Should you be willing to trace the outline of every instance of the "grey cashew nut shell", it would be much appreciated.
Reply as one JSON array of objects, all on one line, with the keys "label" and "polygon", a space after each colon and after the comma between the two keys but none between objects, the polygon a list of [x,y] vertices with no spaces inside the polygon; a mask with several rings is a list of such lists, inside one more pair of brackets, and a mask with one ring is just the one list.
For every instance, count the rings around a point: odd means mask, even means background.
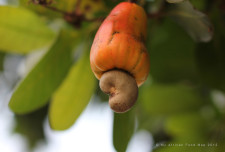
[{"label": "grey cashew nut shell", "polygon": [[136,82],[134,78],[128,73],[124,71],[120,70],[112,70],[104,73],[101,78],[99,84],[102,91],[108,94],[109,94],[109,104],[112,110],[113,110],[118,113],[122,113],[128,111],[135,103],[137,99],[138,95],[138,87]]}]

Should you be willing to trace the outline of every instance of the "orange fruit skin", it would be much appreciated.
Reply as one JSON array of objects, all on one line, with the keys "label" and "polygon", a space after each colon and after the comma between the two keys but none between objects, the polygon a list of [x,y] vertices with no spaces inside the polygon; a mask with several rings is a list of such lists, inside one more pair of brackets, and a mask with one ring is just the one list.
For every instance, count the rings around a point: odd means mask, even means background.
[{"label": "orange fruit skin", "polygon": [[149,57],[145,45],[147,29],[147,17],[145,12],[143,8],[134,3],[126,2],[122,2],[115,7],[104,21],[98,30],[95,37],[91,48],[90,57],[90,62],[92,70],[96,77],[100,79],[103,73],[110,70],[115,69],[120,69],[126,71],[132,75],[135,79],[139,87],[147,78],[149,71],[150,64],[149,61]]}]

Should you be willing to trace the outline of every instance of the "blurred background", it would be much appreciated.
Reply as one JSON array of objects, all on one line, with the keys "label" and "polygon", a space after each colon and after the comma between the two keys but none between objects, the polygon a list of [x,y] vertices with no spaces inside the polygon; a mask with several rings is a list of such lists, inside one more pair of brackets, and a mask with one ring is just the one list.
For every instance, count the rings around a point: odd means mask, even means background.
[{"label": "blurred background", "polygon": [[121,0],[4,0],[0,0],[0,152],[55,152],[72,151],[87,152],[91,151],[102,152],[152,152],[191,152],[196,151],[201,152],[223,152],[225,148],[225,54],[225,2],[221,0],[140,0],[136,2],[146,10],[148,18],[148,37],[146,44],[150,57],[151,68],[148,79],[139,89],[139,95],[137,103],[129,112],[122,114],[115,114],[108,106],[108,96],[101,92],[98,86],[98,81],[90,70],[89,55],[90,48],[95,34],[102,21]]}]

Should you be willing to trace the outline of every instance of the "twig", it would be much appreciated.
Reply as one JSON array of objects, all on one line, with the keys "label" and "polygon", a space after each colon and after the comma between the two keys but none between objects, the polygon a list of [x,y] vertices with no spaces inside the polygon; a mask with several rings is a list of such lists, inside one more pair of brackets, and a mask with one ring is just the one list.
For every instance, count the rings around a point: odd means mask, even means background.
[{"label": "twig", "polygon": [[102,17],[89,19],[85,17],[86,18],[83,18],[84,21],[91,22],[97,21],[100,22],[104,21],[105,17]]},{"label": "twig", "polygon": [[36,5],[39,5],[46,8],[51,10],[55,12],[57,12],[63,14],[65,20],[69,23],[75,26],[76,27],[80,27],[81,23],[84,21],[91,22],[96,21],[100,21],[101,23],[104,19],[104,17],[98,18],[88,19],[84,14],[80,12],[80,8],[81,0],[78,0],[76,4],[75,8],[73,12],[67,12],[65,11],[49,5],[52,4],[53,1],[52,0],[48,2],[47,0],[32,0],[29,2],[31,2]]},{"label": "twig", "polygon": [[128,0],[128,2],[135,3],[137,3],[138,0]]},{"label": "twig", "polygon": [[75,11],[80,10],[81,0],[77,0],[75,7]]},{"label": "twig", "polygon": [[70,13],[67,12],[54,7],[46,5],[39,5],[41,6],[56,12],[64,14],[65,15]]}]

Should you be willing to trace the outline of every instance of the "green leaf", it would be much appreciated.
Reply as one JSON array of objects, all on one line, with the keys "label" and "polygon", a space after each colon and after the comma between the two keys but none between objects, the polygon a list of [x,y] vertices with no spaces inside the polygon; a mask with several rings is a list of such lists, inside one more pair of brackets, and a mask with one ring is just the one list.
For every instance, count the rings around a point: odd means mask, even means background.
[{"label": "green leaf", "polygon": [[54,38],[54,34],[44,23],[38,16],[26,9],[8,6],[0,6],[0,34],[2,38],[0,42],[0,50],[2,50],[6,52],[17,53],[27,53],[36,49],[38,49],[45,46],[50,44]]},{"label": "green leaf", "polygon": [[115,148],[117,152],[125,152],[127,148],[127,146],[134,132],[135,126],[135,118],[134,111],[131,110],[125,113],[114,113],[113,133],[113,143]]},{"label": "green leaf", "polygon": [[140,92],[140,98],[139,103],[141,103],[143,107],[146,111],[152,115],[164,115],[180,113],[190,111],[192,111],[200,108],[204,103],[203,99],[197,91],[197,90],[191,87],[185,85],[179,84],[166,85],[160,84],[154,84],[149,86],[147,87],[149,88],[143,88]]},{"label": "green leaf", "polygon": [[183,0],[167,0],[167,2],[172,3],[177,3],[185,1]]},{"label": "green leaf", "polygon": [[74,34],[72,31],[68,32],[62,31],[52,47],[41,59],[25,78],[21,82],[17,87],[14,92],[11,98],[9,105],[13,112],[21,114],[27,113],[35,110],[45,105],[52,94],[62,81],[66,75],[72,63],[72,58],[71,54],[75,44],[77,37],[78,39],[78,34]]},{"label": "green leaf", "polygon": [[170,15],[175,21],[181,25],[194,40],[198,42],[207,42],[211,40],[213,35],[213,28],[211,23],[209,19],[206,15],[199,11],[195,9],[189,1],[183,1],[183,2],[171,5],[171,7],[169,11],[168,10],[168,15]]},{"label": "green leaf", "polygon": [[153,81],[161,82],[166,83],[177,82],[186,80],[190,80],[194,81],[198,80],[197,67],[195,61],[195,44],[191,38],[175,23],[168,19],[167,19],[160,23],[161,24],[156,23],[152,24],[148,34],[150,43],[147,43],[147,47],[150,51],[150,55],[151,67],[150,73],[153,78]]},{"label": "green leaf", "polygon": [[67,129],[72,126],[81,113],[85,108],[89,102],[90,99],[95,90],[96,84],[96,80],[91,70],[89,61],[89,57],[86,53],[71,69],[65,80],[64,80],[62,84],[53,95],[53,99],[51,102],[49,114],[49,118],[50,124],[52,129],[59,130],[63,130]]}]

